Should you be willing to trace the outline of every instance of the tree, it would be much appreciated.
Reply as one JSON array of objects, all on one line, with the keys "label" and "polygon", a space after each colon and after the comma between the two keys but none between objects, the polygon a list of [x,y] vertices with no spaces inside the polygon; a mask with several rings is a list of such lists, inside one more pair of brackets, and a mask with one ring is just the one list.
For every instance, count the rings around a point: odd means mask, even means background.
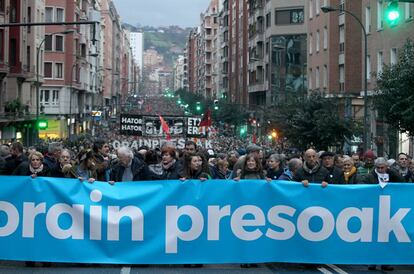
[{"label": "tree", "polygon": [[378,78],[374,99],[374,105],[381,116],[383,116],[385,121],[393,127],[412,136],[414,135],[414,66],[414,46],[413,41],[408,40],[400,50],[399,58],[397,63],[393,65],[386,65]]},{"label": "tree", "polygon": [[338,100],[334,98],[326,98],[321,95],[313,95],[306,98],[300,98],[286,102],[276,107],[272,115],[274,127],[278,129],[279,134],[286,138],[291,145],[302,150],[314,145],[317,149],[326,150],[330,146],[343,146],[346,137],[350,139],[355,129],[355,123],[349,119],[342,118],[339,112]]}]

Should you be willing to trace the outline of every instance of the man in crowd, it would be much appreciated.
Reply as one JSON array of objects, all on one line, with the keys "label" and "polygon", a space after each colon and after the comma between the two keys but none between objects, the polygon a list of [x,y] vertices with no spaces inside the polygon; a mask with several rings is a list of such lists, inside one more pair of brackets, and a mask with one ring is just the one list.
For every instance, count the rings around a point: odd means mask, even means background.
[{"label": "man in crowd", "polygon": [[121,182],[142,181],[149,180],[150,176],[148,168],[143,161],[136,157],[134,155],[131,149],[127,147],[122,147],[117,150],[118,159],[118,163],[115,164],[111,170],[110,179],[109,183],[113,184],[116,182]]},{"label": "man in crowd", "polygon": [[311,183],[321,183],[322,187],[326,187],[328,185],[329,177],[329,171],[324,167],[320,163],[316,151],[312,149],[308,149],[304,155],[304,160],[303,167],[298,170],[294,176],[294,180],[300,182],[306,187]]},{"label": "man in crowd", "polygon": [[47,167],[48,165],[49,170],[53,170],[58,168],[60,155],[62,149],[62,145],[61,144],[57,142],[52,142],[54,143],[49,143],[48,147],[48,151],[47,155],[44,156],[43,165],[44,163]]},{"label": "man in crowd", "polygon": [[321,161],[324,168],[325,167],[329,172],[329,178],[328,183],[333,184],[342,184],[342,170],[335,166],[335,155],[333,152],[325,151],[320,156]]},{"label": "man in crowd", "polygon": [[6,145],[1,145],[0,148],[0,175],[4,174],[5,173],[6,163],[10,157],[12,157],[11,153],[10,152],[10,148]]},{"label": "man in crowd", "polygon": [[94,142],[93,148],[96,167],[97,175],[97,180],[102,181],[108,181],[109,179],[109,167],[110,159],[109,157],[110,147],[108,143],[101,139]]},{"label": "man in crowd", "polygon": [[400,153],[399,152],[397,161],[394,167],[404,179],[404,182],[408,182],[410,181],[412,177],[412,173],[409,168],[409,165],[410,163],[408,159],[408,155],[404,153]]},{"label": "man in crowd", "polygon": [[26,155],[24,155],[24,150],[23,146],[20,142],[16,142],[11,145],[10,149],[11,157],[9,157],[6,161],[4,169],[4,174],[1,175],[11,175],[16,168],[23,162],[28,161],[28,159]]},{"label": "man in crowd", "polygon": [[303,164],[301,160],[297,158],[293,158],[288,162],[287,167],[288,168],[285,168],[283,173],[278,179],[278,180],[293,181],[296,174],[299,169],[303,167]]},{"label": "man in crowd", "polygon": [[363,180],[364,180],[364,178],[374,170],[374,162],[376,158],[376,157],[373,151],[371,150],[369,150],[364,153],[364,161],[361,165],[357,170],[357,174],[360,175]]}]

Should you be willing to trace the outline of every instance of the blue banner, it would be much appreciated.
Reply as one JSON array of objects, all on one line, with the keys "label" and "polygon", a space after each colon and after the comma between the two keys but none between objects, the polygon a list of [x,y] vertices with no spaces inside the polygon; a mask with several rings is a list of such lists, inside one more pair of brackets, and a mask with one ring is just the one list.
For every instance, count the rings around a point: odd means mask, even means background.
[{"label": "blue banner", "polygon": [[258,180],[247,180],[238,182],[221,180],[195,181],[158,181],[110,184],[101,182],[90,184],[73,179],[14,177],[0,177],[0,260],[132,264],[232,263],[290,262],[303,263],[366,264],[414,264],[414,215],[413,208],[414,184],[389,184],[384,188],[378,185],[329,185],[326,189],[317,184],[305,188],[299,183],[276,181],[269,183]]}]

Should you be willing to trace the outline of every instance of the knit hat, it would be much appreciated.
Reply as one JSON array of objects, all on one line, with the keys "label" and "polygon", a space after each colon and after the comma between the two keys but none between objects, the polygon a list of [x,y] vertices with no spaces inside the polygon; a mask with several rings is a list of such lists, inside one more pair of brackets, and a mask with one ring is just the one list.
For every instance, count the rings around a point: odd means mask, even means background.
[{"label": "knit hat", "polygon": [[376,157],[375,153],[371,150],[367,150],[364,154],[364,158],[367,159],[365,158],[375,159]]}]

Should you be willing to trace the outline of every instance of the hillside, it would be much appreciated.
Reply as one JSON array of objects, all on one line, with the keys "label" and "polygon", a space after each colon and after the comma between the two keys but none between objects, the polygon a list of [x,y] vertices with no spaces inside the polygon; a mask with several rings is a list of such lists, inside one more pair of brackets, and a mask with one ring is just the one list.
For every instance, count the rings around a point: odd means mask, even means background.
[{"label": "hillside", "polygon": [[183,29],[179,27],[175,26],[165,27],[156,28],[148,26],[142,27],[135,27],[127,24],[123,25],[128,29],[132,31],[138,31],[144,33],[144,50],[154,47],[160,54],[164,55],[164,59],[167,66],[172,66],[178,55],[183,54],[183,50],[186,44],[187,39],[190,32],[192,28]]}]

